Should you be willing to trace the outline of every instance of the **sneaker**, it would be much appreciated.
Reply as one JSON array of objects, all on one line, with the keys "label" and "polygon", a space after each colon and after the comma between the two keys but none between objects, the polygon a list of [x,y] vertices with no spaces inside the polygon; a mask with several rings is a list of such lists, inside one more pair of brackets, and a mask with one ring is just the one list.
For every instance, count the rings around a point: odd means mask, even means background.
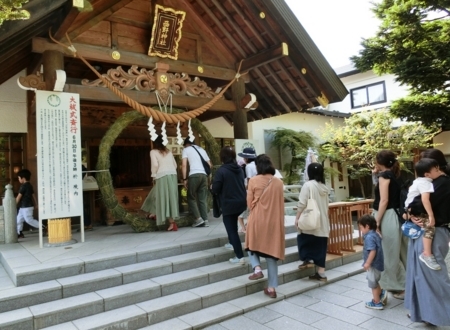
[{"label": "sneaker", "polygon": [[367,308],[379,310],[383,310],[384,308],[384,307],[381,301],[377,303],[376,304],[373,300],[369,302],[367,302],[365,303],[365,307]]},{"label": "sneaker", "polygon": [[326,276],[322,276],[317,272],[314,274],[309,276],[309,279],[312,279],[321,281],[325,282],[327,281],[327,277]]},{"label": "sneaker", "polygon": [[246,263],[244,258],[238,259],[240,258],[235,257],[234,258],[230,258],[229,261],[230,263],[235,264],[245,265],[245,263]]},{"label": "sneaker", "polygon": [[193,224],[192,227],[198,227],[204,225],[205,221],[202,219],[201,218],[197,219]]},{"label": "sneaker", "polygon": [[230,250],[234,250],[233,246],[229,243],[227,243],[223,246],[227,249]]},{"label": "sneaker", "polygon": [[25,237],[22,231],[18,234],[18,238],[25,238]]},{"label": "sneaker", "polygon": [[384,307],[387,303],[388,294],[386,290],[382,289],[381,292],[380,296],[380,300]]},{"label": "sneaker", "polygon": [[204,225],[205,227],[209,227],[209,221],[208,220],[204,220]]},{"label": "sneaker", "polygon": [[419,260],[421,261],[429,268],[433,270],[441,270],[441,266],[437,263],[435,258],[434,255],[426,256],[422,253],[421,255],[420,253]]}]

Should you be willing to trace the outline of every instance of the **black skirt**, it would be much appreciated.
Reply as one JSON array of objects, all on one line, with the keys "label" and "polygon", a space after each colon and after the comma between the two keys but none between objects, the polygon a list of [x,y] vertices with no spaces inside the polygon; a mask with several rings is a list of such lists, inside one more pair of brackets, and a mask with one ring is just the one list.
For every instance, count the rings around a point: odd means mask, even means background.
[{"label": "black skirt", "polygon": [[325,265],[327,249],[328,237],[320,237],[303,233],[302,233],[297,236],[297,241],[299,257],[300,261],[306,261],[313,260],[315,265],[319,267],[325,268]]}]

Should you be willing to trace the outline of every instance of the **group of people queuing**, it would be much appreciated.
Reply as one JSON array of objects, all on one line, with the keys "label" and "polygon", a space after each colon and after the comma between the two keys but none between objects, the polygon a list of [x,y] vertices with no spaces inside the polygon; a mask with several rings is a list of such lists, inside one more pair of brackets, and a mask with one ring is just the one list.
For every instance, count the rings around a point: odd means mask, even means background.
[{"label": "group of people queuing", "polygon": [[[392,292],[394,298],[404,300],[405,308],[409,310],[408,317],[414,322],[424,322],[429,325],[450,326],[450,279],[445,259],[449,251],[450,233],[450,168],[442,152],[437,149],[428,149],[420,154],[420,159],[415,165],[416,178],[409,188],[405,202],[401,200],[400,166],[395,154],[387,150],[379,151],[376,157],[376,171],[378,178],[375,188],[374,210],[372,215],[366,215],[358,220],[359,227],[364,236],[363,266],[367,273],[368,286],[372,289],[373,299],[366,303],[366,307],[374,309],[383,309],[387,302],[388,292]],[[410,235],[411,232],[400,229],[405,220],[419,227],[419,234]]]}]

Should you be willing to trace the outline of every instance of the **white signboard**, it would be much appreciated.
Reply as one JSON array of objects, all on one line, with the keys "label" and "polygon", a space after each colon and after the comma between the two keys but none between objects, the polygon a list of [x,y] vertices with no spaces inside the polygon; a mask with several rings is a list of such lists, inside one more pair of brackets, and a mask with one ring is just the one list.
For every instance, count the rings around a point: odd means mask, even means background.
[{"label": "white signboard", "polygon": [[36,91],[37,144],[37,155],[39,211],[40,219],[64,218],[83,215],[83,199],[81,153],[80,122],[80,102],[78,94],[46,91]]}]

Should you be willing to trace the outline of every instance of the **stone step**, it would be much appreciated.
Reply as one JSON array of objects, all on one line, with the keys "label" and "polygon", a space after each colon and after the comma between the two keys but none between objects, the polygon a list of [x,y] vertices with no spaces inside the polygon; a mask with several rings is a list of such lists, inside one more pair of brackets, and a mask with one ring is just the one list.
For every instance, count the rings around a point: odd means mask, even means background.
[{"label": "stone step", "polygon": [[[229,263],[228,259],[234,256],[234,252],[226,249],[221,246],[202,251],[192,252],[175,256],[169,256],[161,259],[146,261],[119,267],[66,277],[58,279],[14,288],[0,291],[0,313],[70,297],[81,294],[109,288],[153,278],[157,278],[162,288],[163,295],[174,290],[180,290],[190,278],[184,270],[195,269],[200,270],[203,277],[193,277],[193,281],[202,283],[206,279],[210,283],[247,273],[250,268],[237,267]],[[296,233],[286,234],[286,261],[296,259]],[[183,272],[183,274],[168,276],[177,272]],[[198,242],[194,244],[201,246]]]},{"label": "stone step", "polygon": [[[13,265],[18,256],[14,253],[2,252],[1,261],[6,271],[9,275],[16,287],[69,277],[81,274],[88,273],[130,265],[158,259],[174,257],[179,265],[175,266],[180,268],[188,266],[183,265],[183,259],[182,255],[194,252],[202,252],[209,249],[222,247],[228,240],[224,236],[216,238],[209,238],[202,240],[189,240],[182,243],[173,242],[163,245],[148,247],[144,247],[130,251],[118,251],[56,261],[20,267],[12,267],[8,261]],[[292,226],[286,226],[286,246],[291,246],[295,245],[296,229]],[[241,240],[244,241],[244,235],[241,233]],[[199,262],[202,262],[201,258],[199,253]]]},{"label": "stone step", "polygon": [[[276,299],[269,298],[262,293],[262,289],[267,285],[267,272],[264,270],[265,278],[255,281],[249,281],[247,274],[150,300],[89,316],[84,317],[46,328],[55,330],[76,329],[80,330],[89,329],[168,329],[172,330],[181,329],[200,329],[224,320],[267,305],[314,288],[331,283],[362,272],[361,261],[357,261],[342,265],[349,258],[343,257],[327,259],[327,272],[328,282],[324,283],[302,278],[314,272],[313,267],[301,271],[297,269],[298,263],[283,264],[279,268],[279,285]],[[360,259],[362,253],[357,253]],[[340,265],[334,268],[333,265]]]},{"label": "stone step", "polygon": [[[248,277],[252,270],[250,265],[233,265],[225,261],[222,267],[236,269],[238,274],[229,273],[233,277],[216,282],[210,282],[211,279],[218,279],[218,277],[210,277],[210,273],[197,269],[193,269],[114,287],[34,305],[21,309],[27,319],[32,321],[34,329],[39,329],[88,317],[94,318],[105,313],[134,305],[146,311],[150,324],[164,321],[182,312],[187,313],[219,304],[229,300],[259,292],[266,286],[267,278],[267,272],[265,278],[255,281],[249,281]],[[314,273],[314,267],[299,271],[297,261],[279,265],[279,283],[282,284],[291,282]],[[18,309],[0,314],[0,330],[7,326],[18,326],[23,323],[23,318],[15,319]],[[327,269],[338,267],[354,258],[353,256],[345,258],[336,256],[327,259]],[[188,295],[190,300],[185,304],[194,306],[200,301],[200,305],[191,310],[173,304],[177,302],[186,300]],[[297,253],[293,247],[289,247],[286,254]],[[360,270],[360,260],[357,266]],[[263,268],[266,263],[262,263]],[[166,308],[162,306],[172,306]]]}]

